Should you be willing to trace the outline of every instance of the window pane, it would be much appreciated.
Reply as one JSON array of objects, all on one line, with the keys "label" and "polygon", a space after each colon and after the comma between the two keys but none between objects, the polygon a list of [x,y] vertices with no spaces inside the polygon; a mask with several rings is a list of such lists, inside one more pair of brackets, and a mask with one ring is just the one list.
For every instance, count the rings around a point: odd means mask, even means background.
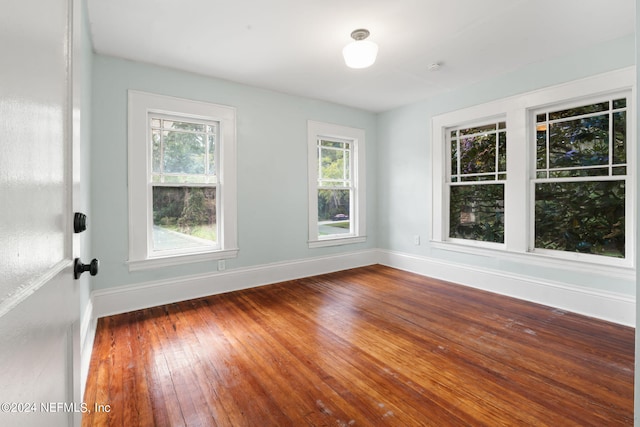
[{"label": "window pane", "polygon": [[626,112],[622,111],[623,112],[617,112],[613,114],[614,140],[613,151],[613,164],[626,164]]},{"label": "window pane", "polygon": [[536,184],[535,195],[535,248],[587,253],[623,258],[625,254],[625,181],[605,181],[603,182],[580,182],[542,183]]},{"label": "window pane", "polygon": [[550,168],[599,165],[608,164],[609,142],[609,115],[601,115],[592,117],[551,124],[549,128],[549,154]]},{"label": "window pane", "polygon": [[161,173],[162,152],[161,137],[161,131],[157,130],[152,130],[152,171],[155,173]]},{"label": "window pane", "polygon": [[456,142],[455,140],[451,142],[451,175],[457,175],[457,155],[458,157],[457,148],[457,140]]},{"label": "window pane", "polygon": [[347,189],[351,187],[351,185],[350,181],[334,180],[320,180],[322,181],[318,181],[318,187],[340,187],[344,189]]},{"label": "window pane", "polygon": [[473,240],[504,243],[504,184],[488,184],[486,185],[474,185],[454,186],[450,187],[450,237]]},{"label": "window pane", "polygon": [[205,132],[205,124],[199,124],[181,121],[163,120],[163,128],[173,130],[173,129],[178,130],[190,131],[195,132]]},{"label": "window pane", "polygon": [[215,246],[217,240],[216,213],[216,188],[188,187],[153,187],[153,225],[152,229],[153,249],[157,251]]},{"label": "window pane", "polygon": [[505,172],[507,165],[507,153],[506,136],[506,132],[498,132],[498,164],[500,172]]},{"label": "window pane", "polygon": [[351,190],[338,189],[334,190],[320,189],[318,192],[318,236],[322,236],[339,234],[347,234],[351,232],[350,209]]},{"label": "window pane", "polygon": [[580,169],[558,170],[553,170],[549,171],[549,178],[568,178],[577,177],[600,176],[605,176],[609,175],[609,168],[590,168],[586,169]]},{"label": "window pane", "polygon": [[320,145],[323,147],[329,147],[334,148],[345,149],[345,144],[347,144],[348,143],[336,141],[320,140]]},{"label": "window pane", "polygon": [[614,167],[612,171],[612,175],[617,175],[615,176],[622,175],[626,175],[627,171],[627,170],[626,166],[621,166],[619,167]]},{"label": "window pane", "polygon": [[496,129],[496,123],[488,125],[475,127],[460,130],[460,135],[469,135],[478,134],[486,132],[495,131]]},{"label": "window pane", "polygon": [[208,143],[209,147],[208,148],[209,162],[208,169],[210,169],[206,172],[210,175],[215,175],[216,173],[215,160],[215,137],[214,135],[210,135],[206,138],[208,138]]},{"label": "window pane", "polygon": [[623,99],[614,100],[613,103],[613,107],[614,109],[625,108],[626,106],[626,98],[621,98]]},{"label": "window pane", "polygon": [[549,120],[554,120],[586,114],[603,111],[609,110],[609,101],[604,102],[563,110],[555,112],[549,113]]},{"label": "window pane", "polygon": [[496,180],[496,176],[495,172],[490,174],[474,175],[465,175],[461,176],[461,181],[467,182],[478,181],[492,181]]},{"label": "window pane", "polygon": [[496,164],[496,133],[461,139],[460,144],[460,160],[461,174],[471,174],[478,173],[495,172]]},{"label": "window pane", "polygon": [[536,169],[547,169],[547,157],[546,159],[547,148],[546,143],[547,135],[546,126],[538,128],[536,135]]},{"label": "window pane", "polygon": [[204,135],[198,134],[172,131],[168,132],[165,131],[164,142],[164,160],[163,165],[165,173],[205,174],[205,146]]},{"label": "window pane", "polygon": [[348,151],[335,149],[329,149],[321,148],[320,152],[321,158],[321,167],[319,179],[323,180],[326,179],[349,180],[350,176]]}]

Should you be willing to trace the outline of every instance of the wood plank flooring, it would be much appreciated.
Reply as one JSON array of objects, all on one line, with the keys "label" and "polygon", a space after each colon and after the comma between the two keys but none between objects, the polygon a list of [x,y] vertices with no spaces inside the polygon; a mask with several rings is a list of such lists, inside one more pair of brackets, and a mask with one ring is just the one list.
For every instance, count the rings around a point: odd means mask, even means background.
[{"label": "wood plank flooring", "polygon": [[[376,265],[153,308],[99,320],[84,401],[93,412],[83,417],[83,426],[517,426],[633,426],[634,333],[633,329]],[[94,411],[96,405],[102,405],[103,411]]]}]

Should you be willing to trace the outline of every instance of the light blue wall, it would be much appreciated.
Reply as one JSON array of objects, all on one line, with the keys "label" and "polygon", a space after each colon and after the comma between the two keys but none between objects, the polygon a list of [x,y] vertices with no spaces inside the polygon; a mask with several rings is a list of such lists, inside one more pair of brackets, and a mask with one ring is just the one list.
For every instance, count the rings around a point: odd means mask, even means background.
[{"label": "light blue wall", "polygon": [[[431,135],[430,122],[434,115],[635,64],[635,39],[630,36],[547,62],[532,65],[512,73],[462,89],[442,94],[428,100],[377,115],[359,110],[315,100],[281,94],[270,91],[175,70],[98,55],[94,56],[93,66],[91,179],[92,183],[92,254],[101,260],[101,273],[93,280],[93,290],[214,271],[216,263],[201,263],[130,273],[126,264],[128,256],[127,169],[127,90],[132,89],[229,105],[237,108],[238,151],[238,228],[240,251],[238,258],[227,261],[227,269],[246,267],[377,247],[385,249],[553,280],[632,295],[636,292],[634,281],[610,280],[589,274],[577,275],[560,269],[532,267],[503,259],[457,254],[432,248],[427,241],[431,224],[431,210],[428,201],[431,189],[429,147]],[[367,139],[367,177],[368,241],[364,244],[312,249],[307,248],[307,217],[306,122],[310,119],[366,129]],[[414,235],[421,235],[422,245],[414,246]]]},{"label": "light blue wall", "polygon": [[[103,56],[95,55],[93,63],[91,178],[92,186],[92,252],[101,262],[101,270],[92,287],[98,289],[216,271],[216,263],[208,262],[129,273],[126,263],[128,256],[127,147],[127,90],[132,89],[232,106],[237,108],[238,182],[238,219],[239,257],[227,261],[226,269],[231,269],[299,259],[377,247],[376,232],[376,164],[376,116],[371,113],[324,102],[279,93],[170,69]],[[308,232],[307,147],[307,120],[321,121],[365,129],[367,153],[367,218],[368,238],[366,243],[337,247],[309,249],[307,244]]]},{"label": "light blue wall", "polygon": [[[436,115],[616,69],[627,67],[635,64],[635,36],[629,36],[551,61],[535,64],[506,75],[434,97],[428,100],[381,114],[378,118],[378,191],[379,244],[381,248],[475,266],[522,274],[535,277],[631,295],[635,295],[635,283],[631,280],[615,280],[587,273],[583,274],[569,273],[561,269],[533,267],[495,257],[481,257],[441,250],[431,247],[428,241],[431,224],[431,208],[428,203],[431,187],[431,161],[430,157],[431,129],[431,118]],[[414,235],[421,235],[422,245],[414,245]]]}]

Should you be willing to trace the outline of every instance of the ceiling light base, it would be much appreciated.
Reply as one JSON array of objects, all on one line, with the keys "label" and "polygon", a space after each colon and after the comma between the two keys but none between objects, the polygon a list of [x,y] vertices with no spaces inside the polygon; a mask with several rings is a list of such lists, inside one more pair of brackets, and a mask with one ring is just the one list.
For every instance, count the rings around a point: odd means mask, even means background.
[{"label": "ceiling light base", "polygon": [[369,30],[363,29],[356,29],[351,33],[351,37],[355,40],[358,41],[366,39],[370,34]]}]

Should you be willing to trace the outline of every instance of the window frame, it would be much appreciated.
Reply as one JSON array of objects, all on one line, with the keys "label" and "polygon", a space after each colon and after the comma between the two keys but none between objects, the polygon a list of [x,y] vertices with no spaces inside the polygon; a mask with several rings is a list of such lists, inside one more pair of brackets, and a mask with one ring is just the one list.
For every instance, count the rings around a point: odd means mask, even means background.
[{"label": "window frame", "polygon": [[[634,232],[633,224],[635,220],[633,206],[635,202],[635,198],[632,192],[632,175],[635,151],[632,147],[632,138],[635,119],[632,115],[633,98],[631,89],[609,91],[598,95],[582,97],[552,104],[541,107],[528,109],[530,125],[528,131],[530,158],[529,167],[530,177],[529,196],[529,215],[531,219],[529,226],[529,252],[570,260],[583,260],[587,262],[602,262],[600,258],[609,259],[611,264],[615,266],[617,260],[624,266],[624,260],[634,255],[634,251],[630,252],[627,243],[627,236]],[[535,185],[541,183],[611,182],[612,181],[625,181],[625,258],[610,258],[600,255],[541,248],[535,247]],[[625,108],[626,113],[626,161],[624,165],[627,174],[621,175],[614,175],[612,170],[623,165],[616,165],[612,159],[605,165],[584,167],[581,169],[609,169],[609,173],[605,175],[599,175],[579,177],[553,178],[538,178],[537,156],[536,151],[536,128],[537,122],[536,118],[538,114],[574,108],[600,102],[616,100],[625,97],[627,104]],[[613,135],[609,134],[610,156],[613,156],[612,143]],[[552,173],[547,156],[547,166],[544,170],[548,173]],[[612,107],[605,113],[612,116],[616,109]],[[602,111],[590,115],[601,115],[606,112]],[[546,125],[553,120],[545,121]],[[626,219],[634,219],[630,222]]]},{"label": "window frame", "polygon": [[[137,91],[128,90],[128,182],[129,204],[129,258],[127,262],[130,271],[148,269],[197,262],[225,259],[236,257],[238,252],[237,241],[236,125],[236,108],[216,104]],[[183,249],[153,253],[151,228],[153,223],[152,191],[154,186],[151,179],[153,158],[150,120],[151,115],[168,116],[178,119],[211,122],[216,122],[219,127],[218,139],[215,150],[219,153],[216,166],[216,218],[218,230],[218,240],[215,246],[190,249]]]},{"label": "window frame", "polygon": [[[432,141],[431,148],[432,182],[431,196],[432,214],[431,243],[434,248],[493,257],[497,252],[503,257],[536,265],[540,263],[582,271],[587,264],[592,268],[613,273],[613,268],[635,268],[636,235],[635,215],[637,202],[635,180],[636,167],[635,66],[594,76],[446,113],[432,117],[431,124]],[[583,104],[593,98],[614,96],[622,92],[628,92],[627,123],[627,137],[626,236],[626,251],[624,259],[596,255],[550,250],[533,250],[534,244],[532,230],[534,221],[533,180],[535,176],[535,111],[557,105]],[[461,239],[453,240],[449,238],[447,181],[449,152],[447,134],[447,129],[495,120],[501,117],[506,117],[508,133],[507,166],[507,179],[505,185],[505,244],[492,244]]]},{"label": "window frame", "polygon": [[[484,119],[465,123],[459,126],[448,127],[444,130],[445,134],[445,149],[446,163],[445,167],[446,173],[444,195],[443,203],[446,203],[446,218],[444,218],[444,225],[446,228],[446,239],[455,243],[469,244],[480,247],[495,248],[500,248],[504,247],[504,242],[494,242],[453,237],[450,236],[450,211],[451,191],[452,187],[466,187],[476,185],[502,185],[503,189],[503,194],[506,187],[507,170],[500,171],[498,166],[499,160],[499,133],[504,132],[506,137],[508,130],[505,116],[495,116],[488,119]],[[472,174],[469,175],[487,176],[494,175],[494,180],[463,180],[465,174],[460,173],[460,152],[459,148],[460,142],[465,137],[458,135],[456,138],[458,144],[456,181],[453,178],[451,163],[451,132],[470,128],[487,126],[488,125],[495,125],[496,129],[492,131],[496,134],[496,155],[495,162],[496,170],[492,172]],[[499,123],[505,123],[505,129],[498,129]],[[504,143],[508,146],[508,137]],[[500,175],[504,175],[505,179],[500,179]],[[502,210],[504,211],[504,197]],[[508,148],[505,151],[509,152]]]},{"label": "window frame", "polygon": [[[361,129],[309,120],[307,124],[308,138],[308,194],[309,198],[308,237],[308,246],[311,248],[361,243],[366,241],[366,188],[365,165],[365,131]],[[338,142],[348,142],[351,146],[349,158],[350,168],[350,184],[348,188],[350,192],[350,232],[330,235],[323,237],[318,236],[318,191],[323,188],[319,181],[319,143],[321,139]]]}]

